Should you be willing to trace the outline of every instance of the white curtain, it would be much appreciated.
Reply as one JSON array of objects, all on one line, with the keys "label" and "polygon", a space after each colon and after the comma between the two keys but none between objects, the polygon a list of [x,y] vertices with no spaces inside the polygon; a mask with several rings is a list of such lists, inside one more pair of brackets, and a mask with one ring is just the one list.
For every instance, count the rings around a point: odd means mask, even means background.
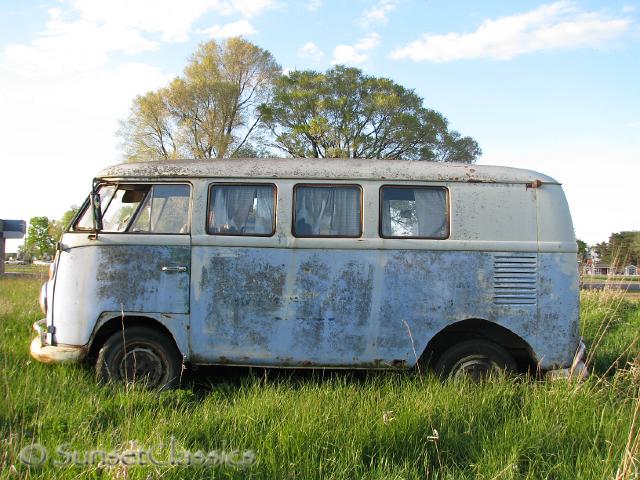
[{"label": "white curtain", "polygon": [[352,187],[298,187],[296,191],[296,233],[303,236],[310,235],[357,236],[360,232],[360,190]]},{"label": "white curtain", "polygon": [[255,234],[270,234],[273,230],[274,209],[275,199],[273,187],[269,186],[258,186],[256,189],[256,196],[257,200],[256,207],[256,213]]},{"label": "white curtain", "polygon": [[213,205],[210,227],[213,233],[263,234],[271,233],[272,229],[274,206],[274,199],[273,188],[269,186],[241,185],[235,186],[214,186]]},{"label": "white curtain", "polygon": [[444,237],[446,234],[446,223],[447,217],[446,194],[445,189],[433,188],[428,189],[423,188],[414,190],[415,203],[415,209],[418,225],[417,236],[424,237]]}]

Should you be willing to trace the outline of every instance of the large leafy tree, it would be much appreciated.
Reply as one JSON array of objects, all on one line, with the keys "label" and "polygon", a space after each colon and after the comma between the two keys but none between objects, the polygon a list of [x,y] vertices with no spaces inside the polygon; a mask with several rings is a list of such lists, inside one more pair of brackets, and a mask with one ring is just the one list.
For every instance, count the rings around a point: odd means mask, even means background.
[{"label": "large leafy tree", "polygon": [[275,86],[271,102],[263,105],[261,111],[264,126],[270,134],[272,146],[291,156],[323,158],[381,158],[473,163],[482,152],[476,141],[449,129],[447,119],[441,114],[423,106],[423,100],[413,91],[403,87],[386,78],[367,76],[359,69],[336,66],[323,73],[312,71],[294,71],[279,78]]},{"label": "large leafy tree", "polygon": [[268,102],[274,82],[280,75],[281,69],[269,52],[240,38],[232,38],[223,43],[212,41],[202,44],[190,60],[182,76],[175,78],[169,85],[154,92],[149,92],[134,99],[130,115],[122,124],[119,133],[122,138],[126,155],[129,160],[150,160],[189,157],[201,159],[236,156],[240,151],[252,151],[251,139],[261,119],[260,105]]}]

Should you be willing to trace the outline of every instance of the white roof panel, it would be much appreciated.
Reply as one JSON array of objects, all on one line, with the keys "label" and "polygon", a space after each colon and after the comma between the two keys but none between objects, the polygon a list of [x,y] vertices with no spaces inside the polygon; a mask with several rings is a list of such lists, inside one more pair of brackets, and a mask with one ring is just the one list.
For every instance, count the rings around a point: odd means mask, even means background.
[{"label": "white roof panel", "polygon": [[99,173],[98,178],[110,179],[125,178],[189,177],[214,178],[274,178],[378,180],[414,180],[444,182],[517,183],[530,183],[538,180],[544,183],[559,183],[552,178],[543,174],[530,170],[498,166],[420,161],[359,159],[271,158],[253,159],[226,159],[159,161],[136,163],[124,163],[108,167]]}]

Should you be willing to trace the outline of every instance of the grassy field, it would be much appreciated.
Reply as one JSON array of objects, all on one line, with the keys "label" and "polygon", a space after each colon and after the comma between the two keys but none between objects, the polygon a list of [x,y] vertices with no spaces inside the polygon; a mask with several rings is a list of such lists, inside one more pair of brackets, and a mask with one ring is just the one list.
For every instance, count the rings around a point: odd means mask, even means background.
[{"label": "grassy field", "polygon": [[36,274],[40,276],[47,276],[48,268],[47,266],[28,264],[21,265],[17,264],[4,264],[5,272],[10,273],[23,273]]},{"label": "grassy field", "polygon": [[[481,386],[462,382],[442,383],[428,374],[304,372],[210,369],[189,377],[183,390],[159,393],[121,386],[96,386],[91,369],[70,365],[48,366],[29,360],[30,324],[41,316],[36,300],[39,287],[37,278],[0,278],[0,360],[2,364],[0,403],[0,475],[4,478],[74,479],[79,478],[267,478],[290,479],[336,478],[401,479],[435,478],[532,479],[587,479],[638,478],[634,470],[640,449],[638,431],[640,372],[638,337],[640,333],[640,303],[628,301],[615,292],[586,292],[582,299],[582,327],[595,373],[584,383],[513,378],[495,379]],[[49,456],[41,467],[27,467],[18,456],[23,447],[37,443],[47,448]],[[125,465],[99,453],[90,459],[91,451],[115,452],[122,461],[149,461],[148,450],[164,465]],[[209,460],[210,465],[185,466],[188,451],[192,462]],[[41,451],[32,447],[32,460]]]}]

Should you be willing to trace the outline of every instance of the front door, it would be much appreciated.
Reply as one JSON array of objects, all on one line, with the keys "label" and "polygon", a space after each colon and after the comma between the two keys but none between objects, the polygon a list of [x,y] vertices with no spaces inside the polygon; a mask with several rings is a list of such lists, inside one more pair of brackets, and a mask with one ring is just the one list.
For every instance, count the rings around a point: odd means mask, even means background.
[{"label": "front door", "polygon": [[[103,229],[97,235],[90,232],[92,225],[91,208],[87,209],[64,239],[56,278],[53,321],[57,328],[68,319],[78,318],[93,319],[105,312],[179,314],[189,314],[190,266],[190,245],[189,220],[190,186],[186,184],[120,184],[101,186]],[[70,299],[92,299],[92,301],[70,301]],[[73,310],[74,315],[69,315],[69,309]],[[57,302],[60,297],[65,302]]]}]

